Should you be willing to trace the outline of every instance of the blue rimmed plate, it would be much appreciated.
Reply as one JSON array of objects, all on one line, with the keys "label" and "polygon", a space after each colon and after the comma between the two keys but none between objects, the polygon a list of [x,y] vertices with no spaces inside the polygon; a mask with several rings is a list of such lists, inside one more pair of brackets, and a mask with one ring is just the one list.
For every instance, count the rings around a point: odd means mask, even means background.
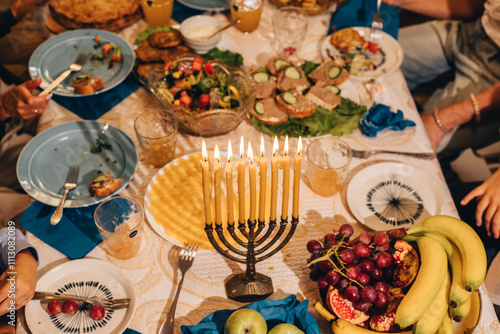
[{"label": "blue rimmed plate", "polygon": [[[98,153],[91,153],[91,148],[96,146],[106,123],[91,121],[76,121],[62,124],[51,128],[39,134],[30,141],[22,151],[17,164],[17,174],[20,184],[27,193],[37,200],[48,205],[57,206],[61,199],[69,166],[79,164],[80,168],[77,187],[69,192],[65,207],[83,207],[98,203],[102,201],[123,189],[132,177],[136,168],[138,157],[137,150],[131,139],[123,132],[117,128],[112,126],[105,130],[104,141],[111,145],[111,149],[105,149]],[[102,197],[92,197],[89,191],[89,183],[101,172],[109,173],[113,177],[122,179],[120,187],[112,194]]]},{"label": "blue rimmed plate", "polygon": [[110,311],[106,311],[105,317],[99,321],[93,321],[86,312],[83,305],[79,305],[79,311],[74,315],[69,315],[62,313],[56,316],[50,315],[47,311],[47,302],[35,300],[29,302],[26,306],[26,322],[32,333],[78,333],[101,334],[119,334],[126,330],[134,314],[136,303],[136,294],[134,286],[121,269],[107,262],[96,259],[81,259],[64,263],[46,272],[37,282],[37,290],[84,297],[95,296],[107,298],[131,298],[129,308]]},{"label": "blue rimmed plate", "polygon": [[229,0],[176,0],[180,3],[186,6],[194,9],[210,11],[221,11],[229,9]]},{"label": "blue rimmed plate", "polygon": [[[36,49],[32,55],[29,62],[29,73],[32,78],[42,78],[41,88],[43,89],[56,79],[60,74],[69,68],[70,64],[74,62],[80,53],[97,54],[103,53],[100,48],[95,48],[94,38],[98,35],[100,36],[101,44],[108,42],[113,43],[121,47],[123,60],[112,67],[108,69],[108,64],[96,59],[90,59],[79,72],[73,73],[51,92],[57,95],[75,97],[94,95],[102,93],[116,86],[124,80],[133,68],[135,56],[131,46],[122,38],[116,34],[108,31],[96,29],[78,29],[59,34],[47,40]],[[93,75],[102,77],[104,88],[89,95],[82,95],[75,93],[71,83],[74,77],[85,73],[89,73]]]}]

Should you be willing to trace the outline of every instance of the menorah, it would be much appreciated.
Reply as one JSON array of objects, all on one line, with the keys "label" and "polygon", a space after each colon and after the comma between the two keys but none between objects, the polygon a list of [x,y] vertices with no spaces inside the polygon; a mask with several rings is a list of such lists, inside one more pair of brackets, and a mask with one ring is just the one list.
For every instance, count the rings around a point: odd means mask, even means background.
[{"label": "menorah", "polygon": [[[237,228],[234,219],[232,204],[232,185],[227,188],[228,200],[228,220],[226,229],[233,240],[231,242],[224,234],[224,228],[220,218],[221,212],[220,170],[217,145],[215,149],[214,182],[215,228],[218,240],[215,236],[211,215],[210,191],[207,185],[209,181],[208,166],[205,143],[203,141],[203,152],[202,169],[203,175],[206,225],[204,229],[213,247],[222,255],[228,259],[236,262],[246,264],[246,273],[236,274],[226,282],[225,287],[228,298],[242,302],[249,302],[266,298],[273,293],[273,286],[271,277],[256,272],[256,264],[271,257],[282,249],[289,241],[293,235],[299,222],[298,213],[301,155],[301,139],[299,138],[298,147],[294,162],[293,205],[291,224],[289,223],[288,214],[289,185],[290,181],[289,172],[290,167],[288,153],[288,138],[286,138],[284,155],[281,159],[276,156],[278,150],[277,138],[275,138],[273,156],[271,160],[272,173],[271,184],[271,210],[268,225],[264,216],[265,210],[267,171],[267,162],[264,156],[264,142],[261,138],[261,158],[259,159],[260,171],[261,192],[259,218],[255,219],[256,203],[255,166],[249,143],[248,157],[250,161],[249,171],[250,185],[250,217],[245,220],[244,199],[244,189],[245,169],[238,167],[239,206],[240,211]],[[278,171],[278,159],[280,167],[283,171],[283,180],[282,213],[278,230],[273,234],[278,224],[276,216]],[[228,184],[232,184],[231,145],[229,141],[228,150],[228,163],[226,163],[226,175]],[[239,152],[242,158],[243,137]],[[236,233],[236,228],[240,231],[241,237]],[[284,238],[285,233],[290,224],[290,227]],[[264,233],[267,224],[268,230]],[[239,163],[241,167],[241,158]]]}]

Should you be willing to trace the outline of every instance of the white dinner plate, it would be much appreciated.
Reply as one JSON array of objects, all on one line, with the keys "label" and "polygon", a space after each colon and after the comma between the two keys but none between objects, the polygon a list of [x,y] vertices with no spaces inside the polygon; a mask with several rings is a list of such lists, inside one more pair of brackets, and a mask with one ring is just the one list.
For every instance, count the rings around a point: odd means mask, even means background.
[{"label": "white dinner plate", "polygon": [[25,312],[27,324],[31,332],[39,334],[72,333],[107,334],[120,334],[126,329],[133,317],[136,305],[136,294],[134,286],[121,269],[109,263],[96,259],[85,258],[64,263],[48,271],[37,282],[37,291],[42,291],[87,297],[88,296],[99,296],[107,298],[131,298],[129,308],[110,311],[106,311],[105,317],[100,321],[94,321],[81,309],[74,315],[69,315],[62,313],[56,316],[50,315],[46,310],[47,303],[36,300],[30,301],[26,306]]},{"label": "white dinner plate", "polygon": [[361,170],[350,180],[347,190],[347,203],[352,213],[359,222],[374,230],[384,230],[410,227],[419,223],[425,218],[442,213],[444,205],[441,198],[437,192],[439,188],[438,182],[428,174],[408,164],[391,162],[383,162],[371,165]]},{"label": "white dinner plate", "polygon": [[[394,72],[401,66],[403,59],[403,51],[400,44],[390,35],[382,31],[382,37],[379,43],[377,53],[373,54],[369,52],[366,53],[376,66],[376,70],[361,70],[355,75],[349,76],[352,78],[366,80],[379,78]],[[329,54],[333,56],[340,56],[341,54],[330,42],[330,35],[323,40],[321,48],[321,57],[325,60],[330,58]],[[371,28],[367,27],[353,27],[363,38],[370,33]]]}]

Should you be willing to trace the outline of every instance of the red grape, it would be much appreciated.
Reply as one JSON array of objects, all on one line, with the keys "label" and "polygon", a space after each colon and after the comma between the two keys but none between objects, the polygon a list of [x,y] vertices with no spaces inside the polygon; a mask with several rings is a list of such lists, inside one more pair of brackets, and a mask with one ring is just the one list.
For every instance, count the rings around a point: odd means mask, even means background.
[{"label": "red grape", "polygon": [[353,280],[358,280],[361,271],[358,266],[352,265],[347,268],[346,275],[347,277]]},{"label": "red grape", "polygon": [[375,267],[370,274],[373,279],[376,280],[380,280],[382,278],[383,274],[383,270],[381,268],[377,267]]},{"label": "red grape", "polygon": [[360,292],[360,295],[364,302],[371,303],[375,301],[377,297],[375,289],[371,286],[368,285],[368,286],[363,287]]},{"label": "red grape", "polygon": [[66,301],[65,301],[63,305],[63,310],[62,308],[63,313],[70,315],[73,315],[77,313],[78,309],[78,303],[74,300],[70,299]]},{"label": "red grape", "polygon": [[340,234],[344,236],[344,238],[349,238],[353,235],[354,231],[352,225],[348,224],[342,224],[339,230]]},{"label": "red grape", "polygon": [[338,272],[331,270],[333,271],[328,272],[325,277],[326,282],[331,285],[334,286],[339,282],[341,276],[340,275]]},{"label": "red grape", "polygon": [[374,289],[379,292],[387,293],[388,289],[389,291],[389,286],[386,282],[382,281],[379,281],[375,283],[374,282],[373,287]]},{"label": "red grape", "polygon": [[319,262],[319,267],[322,272],[327,273],[333,269],[333,267],[332,263],[328,260],[324,260]]},{"label": "red grape", "polygon": [[93,305],[90,312],[91,318],[97,321],[99,321],[103,319],[105,315],[105,311],[102,305],[95,304],[97,305]]},{"label": "red grape", "polygon": [[363,243],[359,243],[354,246],[354,253],[358,256],[362,258],[368,257],[371,253],[371,251],[369,246]]},{"label": "red grape", "polygon": [[376,263],[378,267],[383,268],[389,267],[392,264],[393,258],[390,254],[386,252],[381,252],[383,253],[380,253],[376,260]]},{"label": "red grape", "polygon": [[57,315],[61,313],[62,311],[62,304],[59,300],[53,299],[48,303],[47,308],[48,312],[52,315]]},{"label": "red grape", "polygon": [[336,239],[332,239],[327,242],[326,241],[325,247],[326,249],[330,249],[334,247],[336,244],[337,246],[338,241]]},{"label": "red grape", "polygon": [[368,245],[372,242],[372,238],[370,234],[367,232],[363,232],[365,233],[361,233],[358,237],[359,242],[364,244]]},{"label": "red grape", "polygon": [[378,246],[383,246],[389,244],[389,237],[386,232],[382,232],[377,234],[376,234],[373,239],[374,243]]},{"label": "red grape", "polygon": [[360,299],[360,295],[359,290],[357,286],[350,286],[346,288],[344,293],[346,298],[350,301],[352,302],[356,302]]},{"label": "red grape", "polygon": [[319,278],[317,282],[319,288],[322,289],[326,289],[328,286],[328,284],[325,279],[325,276],[324,275],[320,277]]},{"label": "red grape", "polygon": [[309,276],[311,280],[316,282],[323,274],[324,273],[319,270],[314,270],[316,271],[311,271],[309,275]]},{"label": "red grape", "polygon": [[389,250],[390,246],[391,245],[388,244],[384,245],[380,245],[376,247],[377,249],[377,251],[384,252],[388,250]]},{"label": "red grape", "polygon": [[388,303],[388,298],[387,294],[380,291],[377,291],[376,294],[376,299],[374,303],[377,307],[382,308],[384,308]]},{"label": "red grape", "polygon": [[365,258],[366,259],[361,260],[358,264],[362,272],[369,273],[370,273],[373,271],[374,267],[375,266],[373,261]]},{"label": "red grape", "polygon": [[348,264],[353,263],[355,259],[355,255],[353,250],[349,249],[345,249],[340,252],[340,258],[344,263]]},{"label": "red grape", "polygon": [[338,283],[336,287],[340,291],[344,290],[348,285],[348,280],[344,278],[342,278]]},{"label": "red grape", "polygon": [[320,242],[316,240],[310,240],[307,244],[307,250],[312,254],[317,254],[321,250],[322,246]]},{"label": "red grape", "polygon": [[362,312],[366,312],[370,309],[371,303],[370,303],[365,302],[361,300],[361,299],[354,303],[353,302],[353,307],[357,310],[361,311]]},{"label": "red grape", "polygon": [[364,272],[359,273],[358,282],[364,285],[368,284],[370,280],[370,276],[366,273]]},{"label": "red grape", "polygon": [[336,236],[333,234],[326,234],[324,237],[324,243],[326,244],[331,240],[335,240]]}]

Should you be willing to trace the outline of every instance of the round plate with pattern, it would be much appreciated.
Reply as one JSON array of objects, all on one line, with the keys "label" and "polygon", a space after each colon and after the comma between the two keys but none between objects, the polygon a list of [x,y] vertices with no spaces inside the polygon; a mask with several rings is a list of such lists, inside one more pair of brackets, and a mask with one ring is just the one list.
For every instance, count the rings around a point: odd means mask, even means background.
[{"label": "round plate with pattern", "polygon": [[121,269],[109,263],[96,259],[81,259],[64,263],[52,269],[43,275],[37,282],[37,291],[42,291],[86,297],[91,296],[98,296],[106,298],[131,298],[129,308],[110,311],[106,311],[105,316],[101,321],[95,321],[89,316],[84,304],[79,303],[78,311],[74,316],[61,313],[56,316],[50,315],[47,311],[47,301],[32,300],[27,304],[25,313],[28,326],[33,333],[45,333],[49,334],[62,333],[117,334],[121,333],[125,330],[132,319],[135,309],[136,295],[134,286]]},{"label": "round plate with pattern", "polygon": [[428,174],[410,165],[392,162],[384,162],[371,165],[363,169],[354,176],[349,183],[347,190],[347,203],[352,213],[359,222],[374,230],[385,230],[410,227],[416,225],[429,216],[441,214],[443,210],[443,204],[440,196],[435,192],[439,187],[436,181]]}]

